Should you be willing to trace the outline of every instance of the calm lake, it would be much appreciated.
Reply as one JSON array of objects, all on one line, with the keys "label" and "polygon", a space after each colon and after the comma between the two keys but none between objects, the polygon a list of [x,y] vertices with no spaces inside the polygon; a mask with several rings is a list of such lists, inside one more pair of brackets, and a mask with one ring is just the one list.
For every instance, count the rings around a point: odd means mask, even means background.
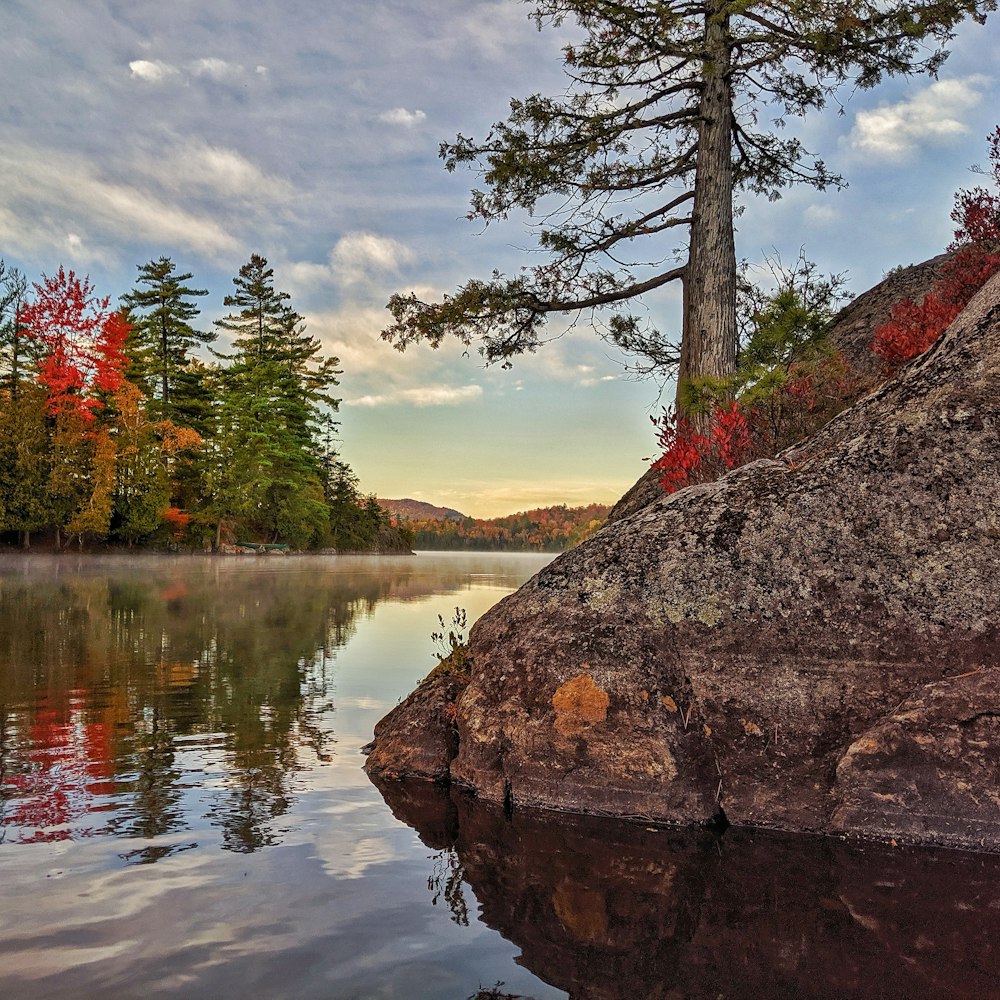
[{"label": "calm lake", "polygon": [[715,836],[523,811],[512,815],[421,783],[377,789],[363,774],[361,750],[377,721],[436,663],[430,634],[460,606],[473,620],[545,564],[550,556],[421,554],[415,557],[62,557],[0,558],[0,997],[462,998],[511,995],[540,998],[1000,997],[1000,860],[993,856],[899,849],[733,831]]}]

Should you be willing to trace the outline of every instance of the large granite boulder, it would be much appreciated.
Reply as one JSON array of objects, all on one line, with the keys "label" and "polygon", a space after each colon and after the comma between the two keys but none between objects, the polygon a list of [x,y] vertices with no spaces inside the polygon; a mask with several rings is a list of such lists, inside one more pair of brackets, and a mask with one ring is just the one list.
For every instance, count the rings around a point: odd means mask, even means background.
[{"label": "large granite boulder", "polygon": [[857,834],[911,841],[1000,848],[1000,640],[1000,546],[1000,276],[989,283],[933,348],[802,445],[708,483],[655,499],[558,559],[482,618],[470,636],[472,677],[455,705],[458,745],[449,778],[493,802],[692,825],[725,819],[736,825]]}]

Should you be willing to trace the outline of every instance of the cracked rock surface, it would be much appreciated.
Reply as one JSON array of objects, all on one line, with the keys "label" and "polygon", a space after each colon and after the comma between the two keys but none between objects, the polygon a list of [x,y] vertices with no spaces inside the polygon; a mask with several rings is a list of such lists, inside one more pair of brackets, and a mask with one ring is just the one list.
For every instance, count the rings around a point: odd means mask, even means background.
[{"label": "cracked rock surface", "polygon": [[[472,678],[445,719],[457,719],[457,755],[421,773],[451,779],[493,802],[694,825],[724,814],[731,824],[1000,849],[1000,688],[998,624],[1000,541],[1000,278],[993,278],[932,349],[805,442],[772,459],[739,468],[722,479],[655,499],[562,556],[482,618],[471,634]],[[430,727],[413,724],[420,706],[404,701],[395,721],[415,738],[431,738]],[[369,760],[370,772],[401,774],[405,768]],[[393,738],[384,719],[376,743]]]}]

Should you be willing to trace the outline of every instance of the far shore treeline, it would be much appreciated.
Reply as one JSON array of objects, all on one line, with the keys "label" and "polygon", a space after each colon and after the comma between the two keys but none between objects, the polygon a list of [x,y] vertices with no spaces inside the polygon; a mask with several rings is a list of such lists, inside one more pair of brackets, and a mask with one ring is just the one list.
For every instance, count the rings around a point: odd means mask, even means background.
[{"label": "far shore treeline", "polygon": [[[115,545],[205,550],[242,542],[272,543],[300,550],[405,551],[409,548],[373,496],[364,496],[350,467],[340,458],[335,445],[338,359],[324,356],[285,292],[276,289],[266,258],[254,253],[233,280],[234,291],[223,300],[229,311],[209,329],[197,326],[198,300],[206,294],[166,256],[138,266],[137,282],[115,308],[88,280],[62,268],[33,282],[0,260],[0,542],[9,546],[54,548]],[[228,354],[211,347],[223,330],[230,338]]]},{"label": "far shore treeline", "polygon": [[455,514],[443,517],[409,518],[398,516],[393,521],[411,538],[413,547],[419,549],[454,551],[458,550],[540,552],[558,552],[570,548],[594,534],[604,523],[610,510],[606,505],[593,504],[572,508],[562,505],[531,510],[493,519],[477,519]]}]

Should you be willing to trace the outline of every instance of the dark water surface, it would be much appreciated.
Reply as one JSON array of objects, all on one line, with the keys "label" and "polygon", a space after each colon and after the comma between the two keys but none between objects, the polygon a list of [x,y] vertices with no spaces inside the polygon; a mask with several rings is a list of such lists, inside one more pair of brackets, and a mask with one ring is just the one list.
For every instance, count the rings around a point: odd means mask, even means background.
[{"label": "dark water surface", "polygon": [[376,723],[434,663],[430,633],[459,605],[476,617],[544,564],[547,557],[431,554],[408,558],[0,558],[0,997],[465,998],[503,981],[502,993],[541,998],[1000,997],[1000,859],[955,852],[909,851],[731,831],[721,838],[519,811],[512,816],[426,785],[373,786],[362,773],[360,751]]}]

